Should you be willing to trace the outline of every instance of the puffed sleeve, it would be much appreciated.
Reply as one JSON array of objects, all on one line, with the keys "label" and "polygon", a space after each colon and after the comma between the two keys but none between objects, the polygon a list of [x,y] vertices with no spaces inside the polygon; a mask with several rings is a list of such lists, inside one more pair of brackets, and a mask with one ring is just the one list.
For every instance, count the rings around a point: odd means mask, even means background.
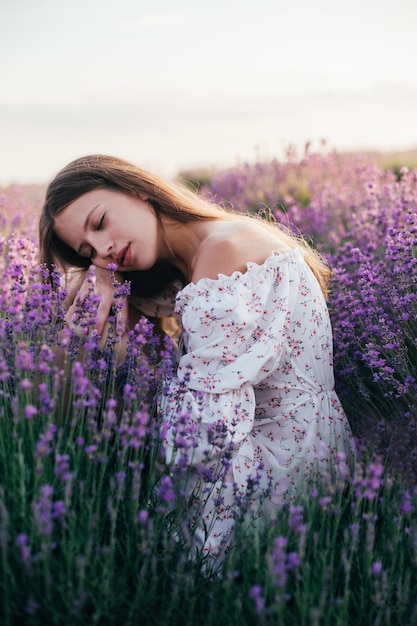
[{"label": "puffed sleeve", "polygon": [[160,411],[164,420],[166,457],[168,462],[175,462],[175,449],[181,448],[181,457],[186,454],[190,465],[198,467],[216,459],[227,451],[233,460],[234,471],[238,474],[245,468],[256,464],[256,451],[249,435],[253,429],[255,410],[254,386],[260,383],[279,365],[285,328],[290,317],[297,291],[297,272],[293,271],[285,255],[274,253],[263,265],[249,264],[245,273],[236,272],[230,276],[220,275],[217,280],[204,279],[185,288],[177,297],[177,310],[181,315],[186,353],[180,358],[176,375],[168,382],[160,399]]}]

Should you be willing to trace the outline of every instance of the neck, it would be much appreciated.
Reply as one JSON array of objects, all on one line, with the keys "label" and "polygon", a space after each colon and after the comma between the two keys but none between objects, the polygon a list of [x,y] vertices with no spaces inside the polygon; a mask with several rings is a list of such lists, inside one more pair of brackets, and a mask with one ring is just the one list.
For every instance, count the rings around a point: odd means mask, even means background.
[{"label": "neck", "polygon": [[212,221],[207,221],[180,223],[171,221],[162,223],[161,236],[165,252],[164,259],[173,265],[184,275],[186,281],[190,283],[196,258],[202,243],[209,233],[211,229]]}]

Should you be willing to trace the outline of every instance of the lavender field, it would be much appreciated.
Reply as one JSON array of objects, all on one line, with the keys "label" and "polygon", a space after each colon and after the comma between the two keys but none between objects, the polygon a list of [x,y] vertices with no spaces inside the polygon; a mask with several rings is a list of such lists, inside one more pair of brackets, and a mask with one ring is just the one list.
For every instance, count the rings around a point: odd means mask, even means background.
[{"label": "lavender field", "polygon": [[[99,349],[94,323],[95,294],[92,289],[81,310],[82,333],[63,327],[63,291],[58,271],[51,286],[37,260],[37,222],[44,190],[35,186],[0,188],[0,233],[2,284],[0,303],[0,624],[97,624],[101,625],[288,624],[306,625],[417,624],[417,170],[381,170],[369,156],[307,153],[301,158],[246,165],[214,173],[199,186],[199,192],[235,209],[278,221],[306,238],[327,256],[334,271],[329,303],[333,325],[337,389],[357,439],[361,459],[352,485],[328,485],[279,510],[269,521],[248,513],[244,500],[236,501],[234,544],[226,558],[221,576],[212,571],[205,554],[193,556],[189,547],[190,526],[181,486],[186,468],[180,464],[167,469],[160,457],[161,422],[153,398],[171,369],[175,345],[169,337],[162,343],[145,317],[131,332],[126,362],[117,365],[112,348],[117,338],[117,319],[104,351]],[[178,455],[185,445],[186,415],[178,415]]]}]

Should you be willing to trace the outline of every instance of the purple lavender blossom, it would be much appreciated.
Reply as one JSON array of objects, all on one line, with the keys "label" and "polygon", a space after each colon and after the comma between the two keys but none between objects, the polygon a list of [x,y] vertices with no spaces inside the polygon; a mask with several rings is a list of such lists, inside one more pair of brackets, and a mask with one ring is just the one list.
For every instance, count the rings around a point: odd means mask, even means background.
[{"label": "purple lavender blossom", "polygon": [[173,484],[171,478],[168,476],[164,476],[161,481],[159,491],[159,496],[163,502],[167,503],[172,502],[176,499],[176,496]]},{"label": "purple lavender blossom", "polygon": [[145,509],[141,509],[138,513],[138,520],[141,525],[145,525],[147,523],[149,516],[149,512]]},{"label": "purple lavender blossom", "polygon": [[37,414],[38,413],[38,409],[33,405],[31,404],[29,404],[24,407],[24,415],[26,419],[30,420],[34,418]]},{"label": "purple lavender blossom", "polygon": [[380,576],[382,572],[383,568],[383,566],[381,562],[380,561],[376,561],[372,563],[372,573],[376,576]]},{"label": "purple lavender blossom", "polygon": [[283,589],[286,587],[288,575],[287,574],[287,559],[286,550],[288,542],[287,537],[279,536],[274,539],[273,550],[268,559],[268,565],[272,580],[279,589]]},{"label": "purple lavender blossom", "polygon": [[355,494],[358,499],[363,498],[369,501],[375,500],[378,494],[383,481],[384,467],[380,459],[376,459],[376,460],[368,464],[365,470],[365,475],[355,477]]},{"label": "purple lavender blossom", "polygon": [[36,451],[35,458],[39,461],[50,454],[51,454],[52,450],[51,443],[54,439],[57,427],[54,423],[50,423],[47,427],[45,431],[40,437],[36,445]]},{"label": "purple lavender blossom", "polygon": [[54,490],[53,486],[45,484],[40,487],[40,491],[38,499],[34,501],[33,506],[34,518],[36,522],[39,533],[45,537],[51,537],[53,530],[53,506],[52,497]]},{"label": "purple lavender blossom", "polygon": [[64,483],[65,483],[71,478],[71,474],[69,471],[69,454],[63,454],[55,453],[55,467],[54,472],[58,479]]},{"label": "purple lavender blossom", "polygon": [[27,571],[30,571],[32,563],[32,553],[29,541],[29,537],[25,533],[21,533],[16,537],[15,544],[19,550],[21,559],[24,566]]},{"label": "purple lavender blossom", "polygon": [[265,609],[265,601],[263,597],[263,591],[261,585],[253,585],[249,592],[249,596],[254,602],[255,610],[259,617],[263,617]]},{"label": "purple lavender blossom", "polygon": [[296,534],[301,535],[305,533],[307,527],[303,520],[303,513],[304,511],[302,506],[298,506],[290,505],[289,512],[289,526]]}]

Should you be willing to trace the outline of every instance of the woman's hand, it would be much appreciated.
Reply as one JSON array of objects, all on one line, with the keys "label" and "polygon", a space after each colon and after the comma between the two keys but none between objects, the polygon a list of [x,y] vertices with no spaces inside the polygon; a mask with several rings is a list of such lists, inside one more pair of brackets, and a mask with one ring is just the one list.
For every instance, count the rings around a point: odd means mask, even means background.
[{"label": "woman's hand", "polygon": [[115,289],[113,277],[122,284],[124,282],[121,274],[115,274],[105,269],[99,268],[95,268],[93,277],[88,276],[88,271],[82,270],[70,270],[68,274],[66,286],[68,292],[65,303],[68,308],[65,317],[66,324],[71,328],[77,329],[78,325],[74,315],[79,307],[78,303],[79,299],[84,300],[88,293],[93,289],[95,295],[99,296],[99,301],[96,313],[96,325],[97,331],[100,337],[99,346],[100,349],[104,348],[110,327],[109,316],[113,315],[116,308],[117,310],[117,336],[120,338],[127,334],[128,328],[128,315],[127,298],[122,298],[118,297],[116,303],[115,294]]}]

